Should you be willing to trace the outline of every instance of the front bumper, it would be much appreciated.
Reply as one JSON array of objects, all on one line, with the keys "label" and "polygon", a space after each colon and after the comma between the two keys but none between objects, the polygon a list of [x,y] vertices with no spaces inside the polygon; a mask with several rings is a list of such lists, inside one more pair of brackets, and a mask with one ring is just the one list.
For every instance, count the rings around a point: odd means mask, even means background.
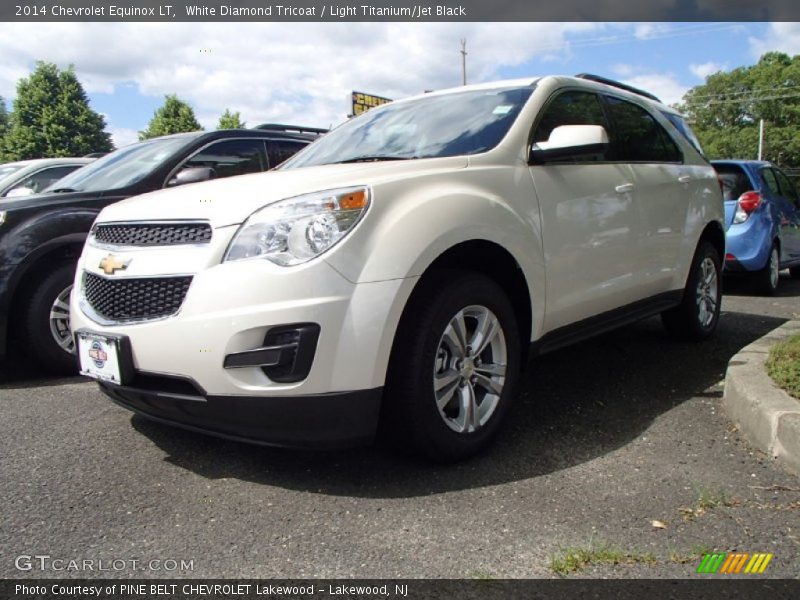
[{"label": "front bumper", "polygon": [[[128,340],[132,378],[120,385],[101,383],[101,389],[118,404],[156,420],[225,437],[272,445],[333,447],[369,442],[377,426],[380,398],[397,323],[417,278],[353,284],[322,259],[292,268],[280,267],[262,259],[209,265],[196,271],[177,314],[142,322],[100,323],[87,308],[81,289],[83,270],[102,275],[96,267],[104,253],[87,246],[81,259],[71,301],[71,329],[122,337]],[[319,332],[315,344],[299,344],[298,353],[309,347],[314,354],[302,378],[283,377],[252,363],[275,361],[271,353],[282,356],[287,343],[269,341],[273,332],[308,323]],[[144,278],[155,271],[157,260],[143,252],[120,256],[133,259],[125,275]],[[188,390],[171,385],[179,380],[192,382]]]},{"label": "front bumper", "polygon": [[382,389],[376,389],[303,396],[244,397],[240,396],[200,396],[194,397],[105,383],[99,383],[100,389],[116,403],[125,408],[155,421],[224,438],[253,443],[276,446],[320,448],[338,448],[369,444],[374,436],[379,413]]}]

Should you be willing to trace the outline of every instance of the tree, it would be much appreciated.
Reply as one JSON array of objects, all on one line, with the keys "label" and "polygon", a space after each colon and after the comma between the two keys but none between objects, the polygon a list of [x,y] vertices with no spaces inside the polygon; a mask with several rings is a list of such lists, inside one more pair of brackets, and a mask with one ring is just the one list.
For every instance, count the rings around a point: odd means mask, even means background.
[{"label": "tree", "polygon": [[678,108],[687,115],[709,158],[732,158],[755,159],[757,155],[760,119],[765,121],[764,158],[786,167],[800,167],[800,55],[792,57],[782,53],[771,52],[762,56],[757,64],[707,76],[705,83],[688,91]]},{"label": "tree", "polygon": [[112,148],[110,136],[105,130],[104,117],[90,108],[87,96],[76,76],[72,66],[61,72],[55,64],[37,61],[36,68],[28,78],[21,79],[17,85],[17,94],[3,141],[4,158],[12,160],[46,157],[80,156],[93,152],[109,152]]},{"label": "tree", "polygon": [[241,120],[240,112],[235,112],[233,113],[227,108],[220,118],[216,129],[234,129],[245,128],[246,123]]},{"label": "tree", "polygon": [[197,120],[191,106],[177,97],[177,95],[166,95],[164,104],[156,110],[146,130],[139,132],[139,139],[143,140],[155,137],[177,133],[196,131],[204,129]]}]

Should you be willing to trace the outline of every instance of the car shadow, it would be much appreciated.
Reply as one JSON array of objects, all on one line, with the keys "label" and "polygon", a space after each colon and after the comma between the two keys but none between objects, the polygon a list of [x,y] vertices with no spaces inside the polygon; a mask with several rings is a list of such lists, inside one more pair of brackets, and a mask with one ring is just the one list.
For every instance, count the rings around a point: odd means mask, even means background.
[{"label": "car shadow", "polygon": [[[757,297],[764,296],[756,290],[753,280],[745,275],[737,274],[727,274],[723,279],[723,289],[725,295],[736,296],[746,296]],[[777,291],[773,297],[782,298],[796,297],[800,296],[800,279],[795,279],[790,276],[787,271],[781,272]]]},{"label": "car shadow", "polygon": [[724,313],[716,335],[702,345],[673,341],[664,335],[657,319],[650,319],[536,359],[524,373],[505,429],[486,453],[460,464],[447,466],[422,463],[376,447],[332,452],[315,452],[262,447],[217,439],[155,423],[138,416],[132,416],[132,425],[164,451],[168,462],[207,478],[234,478],[259,484],[337,496],[389,498],[413,497],[469,488],[476,488],[536,477],[577,465],[607,454],[638,438],[657,417],[695,396],[720,396],[713,386],[723,379],[728,360],[740,349],[783,323],[784,319],[740,313]]},{"label": "car shadow", "polygon": [[0,389],[18,389],[60,385],[85,383],[88,379],[77,374],[77,365],[75,376],[54,375],[42,371],[35,361],[27,357],[12,357],[0,362]]}]

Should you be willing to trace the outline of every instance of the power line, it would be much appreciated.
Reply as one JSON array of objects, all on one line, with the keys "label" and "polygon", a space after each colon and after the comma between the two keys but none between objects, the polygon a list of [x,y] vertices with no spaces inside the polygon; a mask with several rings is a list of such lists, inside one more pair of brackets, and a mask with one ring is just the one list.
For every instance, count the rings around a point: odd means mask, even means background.
[{"label": "power line", "polygon": [[700,101],[694,101],[694,97],[685,103],[686,106],[702,106],[724,104],[739,104],[748,103],[771,100],[776,100],[794,98],[800,97],[800,93],[770,96],[755,96],[748,98],[743,98],[722,100]]},{"label": "power line", "polygon": [[713,94],[693,95],[692,99],[712,98],[721,97],[727,97],[735,95],[754,94],[762,92],[781,91],[793,89],[800,89],[800,85],[793,85],[791,86],[777,86],[761,88],[756,88],[745,90],[720,93]]}]

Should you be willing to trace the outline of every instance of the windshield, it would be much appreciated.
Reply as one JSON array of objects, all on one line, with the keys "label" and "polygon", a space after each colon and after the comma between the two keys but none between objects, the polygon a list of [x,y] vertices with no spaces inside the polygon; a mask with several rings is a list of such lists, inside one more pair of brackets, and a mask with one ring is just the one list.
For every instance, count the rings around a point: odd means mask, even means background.
[{"label": "windshield", "polygon": [[533,90],[532,86],[468,91],[423,97],[413,100],[383,105],[373,109],[333,130],[282,165],[281,169],[347,162],[440,157],[477,154],[494,148],[505,135]]},{"label": "windshield", "polygon": [[64,177],[45,190],[45,192],[70,191],[98,191],[121,188],[136,183],[160,166],[171,156],[187,143],[187,135],[149,140],[121,148]]},{"label": "windshield", "polygon": [[23,168],[25,165],[15,165],[0,165],[0,181]]}]

